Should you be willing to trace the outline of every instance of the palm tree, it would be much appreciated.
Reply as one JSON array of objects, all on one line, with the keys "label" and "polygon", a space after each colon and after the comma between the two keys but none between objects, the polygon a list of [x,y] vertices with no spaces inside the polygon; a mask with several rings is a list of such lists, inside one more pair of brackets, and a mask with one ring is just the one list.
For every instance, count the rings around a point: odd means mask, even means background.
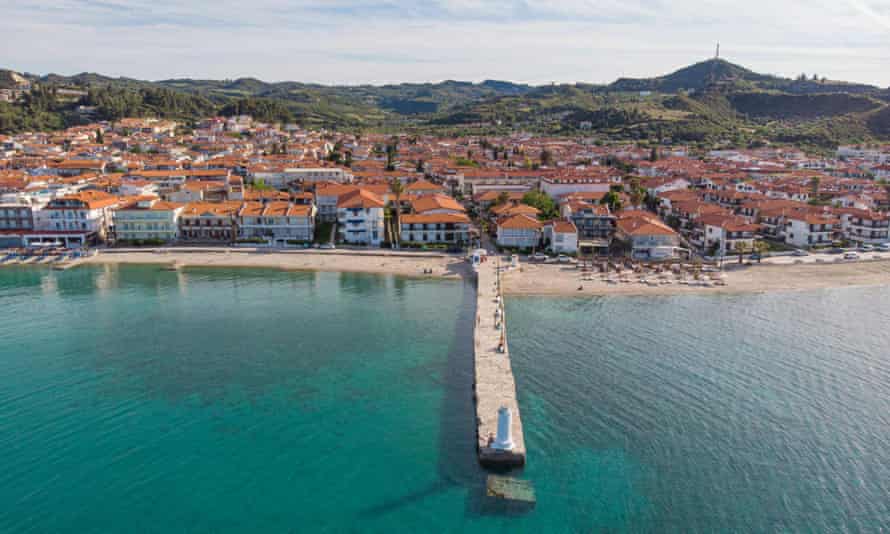
[{"label": "palm tree", "polygon": [[641,187],[639,178],[633,176],[630,180],[630,185],[629,198],[633,208],[638,208],[642,203],[644,196],[643,191]]},{"label": "palm tree", "polygon": [[401,197],[405,190],[404,186],[399,178],[393,178],[390,182],[390,190],[395,199],[396,228],[393,237],[398,246],[400,242],[400,230],[401,232],[400,219],[401,205],[400,203]]},{"label": "palm tree", "polygon": [[876,183],[882,187],[883,187],[887,196],[888,203],[890,203],[890,181],[887,180],[882,178]]},{"label": "palm tree", "polygon": [[817,176],[813,176],[810,181],[810,187],[812,195],[812,199],[810,200],[817,201],[819,198],[820,188],[821,182],[821,178]]}]

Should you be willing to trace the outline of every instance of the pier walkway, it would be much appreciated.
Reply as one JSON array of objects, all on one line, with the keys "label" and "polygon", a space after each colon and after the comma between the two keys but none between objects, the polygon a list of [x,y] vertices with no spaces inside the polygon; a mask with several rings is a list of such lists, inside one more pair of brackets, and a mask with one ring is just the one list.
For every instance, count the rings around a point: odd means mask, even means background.
[{"label": "pier walkway", "polygon": [[480,462],[485,466],[498,467],[511,467],[524,465],[526,458],[526,451],[514,377],[512,372],[506,336],[506,325],[499,279],[499,261],[491,256],[490,261],[480,264],[477,276],[477,295],[476,322],[474,330],[475,376],[474,386],[475,394],[477,433],[477,448]]}]

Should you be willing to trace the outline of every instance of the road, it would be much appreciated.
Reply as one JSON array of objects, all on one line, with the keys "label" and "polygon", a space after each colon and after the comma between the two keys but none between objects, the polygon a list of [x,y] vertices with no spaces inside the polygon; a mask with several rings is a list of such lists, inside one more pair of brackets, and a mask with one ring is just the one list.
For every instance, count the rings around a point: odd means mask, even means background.
[{"label": "road", "polygon": [[806,256],[789,256],[767,257],[761,261],[765,264],[772,264],[783,265],[805,263],[803,264],[814,263],[832,263],[844,261],[849,262],[877,259],[886,260],[890,260],[890,252],[883,252],[873,251],[871,252],[856,252],[859,256],[859,260],[843,260],[843,254],[811,253]]}]

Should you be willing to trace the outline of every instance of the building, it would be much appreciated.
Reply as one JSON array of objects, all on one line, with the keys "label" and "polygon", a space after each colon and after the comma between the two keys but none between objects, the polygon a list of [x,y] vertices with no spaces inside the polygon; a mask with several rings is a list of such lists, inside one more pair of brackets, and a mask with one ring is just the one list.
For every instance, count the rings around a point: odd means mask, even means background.
[{"label": "building", "polygon": [[64,160],[51,165],[59,175],[66,176],[72,176],[93,173],[104,174],[106,167],[106,162],[99,160],[74,159],[72,160]]},{"label": "building", "polygon": [[179,235],[181,241],[217,243],[232,243],[237,237],[236,217],[241,206],[241,202],[220,202],[216,203],[204,202],[187,203],[179,217]]},{"label": "building", "polygon": [[534,217],[523,214],[515,214],[517,215],[507,216],[497,222],[497,245],[503,247],[523,249],[531,249],[539,246],[542,238],[543,228],[543,224]]},{"label": "building", "polygon": [[283,179],[284,183],[295,182],[311,183],[324,182],[349,183],[353,181],[354,177],[352,173],[345,169],[337,167],[308,167],[304,168],[286,168],[283,172]]},{"label": "building", "polygon": [[578,237],[578,229],[574,223],[570,220],[556,220],[544,225],[543,232],[544,239],[550,251],[558,254],[562,253],[571,254],[577,253],[579,244]]},{"label": "building", "polygon": [[761,226],[749,222],[743,217],[732,215],[703,215],[697,222],[703,226],[703,248],[707,251],[713,250],[715,254],[720,254],[732,252],[754,252],[756,234]]},{"label": "building", "polygon": [[275,246],[284,246],[310,242],[314,239],[316,208],[312,205],[299,205],[284,201],[273,201],[268,203],[254,202],[247,202],[243,204],[238,213],[238,234],[240,239],[251,239],[260,238]]},{"label": "building", "polygon": [[828,213],[801,212],[786,216],[785,242],[790,245],[801,248],[817,246],[827,246],[832,244],[836,234],[840,229],[840,218]]},{"label": "building", "polygon": [[857,209],[841,210],[841,231],[844,238],[858,246],[866,244],[876,245],[890,241],[890,219],[887,214]]},{"label": "building", "polygon": [[461,204],[451,197],[443,194],[435,193],[437,194],[427,194],[414,198],[411,202],[412,211],[419,214],[423,213],[428,214],[460,213],[464,213],[465,209]]},{"label": "building", "polygon": [[152,196],[145,196],[131,200],[113,211],[114,233],[116,241],[155,241],[172,242],[179,239],[179,218],[184,208],[183,204],[164,201]]},{"label": "building", "polygon": [[616,237],[629,245],[632,259],[640,260],[665,260],[675,258],[680,250],[679,234],[656,216],[641,210],[637,210],[622,213],[617,220]]},{"label": "building", "polygon": [[580,239],[587,241],[593,241],[598,243],[600,247],[608,247],[614,236],[616,228],[616,218],[611,212],[607,204],[593,204],[582,201],[567,201],[560,206],[562,215],[572,221],[578,232]]},{"label": "building", "polygon": [[11,231],[29,231],[33,229],[34,225],[34,219],[31,205],[21,204],[0,204],[0,232]]},{"label": "building", "polygon": [[385,227],[384,201],[377,195],[369,191],[358,189],[340,197],[337,204],[337,212],[338,234],[341,240],[348,244],[378,246],[384,241]]},{"label": "building", "polygon": [[400,216],[401,234],[401,242],[406,243],[420,243],[424,244],[439,243],[461,245],[470,242],[470,220],[464,213],[429,213],[427,214],[408,214]]},{"label": "building", "polygon": [[32,207],[27,204],[0,204],[0,248],[17,247],[22,245],[22,236],[27,232],[33,231],[34,221]]},{"label": "building", "polygon": [[330,222],[336,221],[338,217],[338,204],[341,197],[359,190],[357,186],[341,184],[326,183],[328,184],[318,184],[315,190],[315,200],[317,208],[318,217],[319,221]]},{"label": "building", "polygon": [[433,183],[425,179],[421,178],[408,184],[405,188],[405,194],[424,195],[445,194],[445,187]]},{"label": "building", "polygon": [[52,200],[42,209],[35,214],[34,231],[24,236],[23,240],[26,245],[56,243],[68,247],[79,247],[105,240],[112,224],[112,209],[118,205],[119,201],[117,197],[101,191],[84,191],[67,195]]},{"label": "building", "polygon": [[575,193],[605,193],[609,191],[611,186],[620,183],[620,177],[616,180],[609,177],[569,178],[543,178],[540,183],[541,190],[552,198],[556,198]]}]

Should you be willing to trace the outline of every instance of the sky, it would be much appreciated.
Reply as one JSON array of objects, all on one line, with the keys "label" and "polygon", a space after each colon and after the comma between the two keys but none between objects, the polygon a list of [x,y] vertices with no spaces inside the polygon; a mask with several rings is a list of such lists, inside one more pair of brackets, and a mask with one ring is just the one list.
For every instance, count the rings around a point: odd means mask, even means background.
[{"label": "sky", "polygon": [[331,84],[388,83],[494,79],[537,84],[572,82],[608,83],[620,77],[656,76],[713,56],[717,42],[721,42],[721,57],[763,73],[795,76],[803,72],[835,79],[890,86],[890,0],[441,0],[2,0],[0,23],[0,67],[35,73],[75,74],[84,71],[154,80],[182,77],[224,79],[253,76],[270,82],[287,80]]}]

